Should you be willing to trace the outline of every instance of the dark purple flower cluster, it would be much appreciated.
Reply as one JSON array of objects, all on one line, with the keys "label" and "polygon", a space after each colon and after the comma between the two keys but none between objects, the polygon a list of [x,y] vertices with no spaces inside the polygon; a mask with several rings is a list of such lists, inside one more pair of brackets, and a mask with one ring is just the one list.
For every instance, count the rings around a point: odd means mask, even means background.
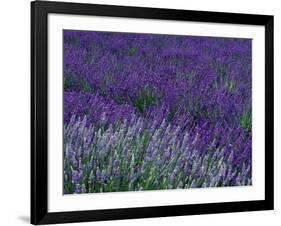
[{"label": "dark purple flower cluster", "polygon": [[[194,187],[251,185],[252,134],[251,91],[252,57],[251,40],[245,39],[163,35],[70,31],[65,30],[64,35],[64,121],[65,125],[64,144],[64,154],[65,168],[64,189],[65,193],[76,193],[112,191],[180,188]],[[152,167],[153,165],[163,167],[162,174]],[[132,164],[132,152],[134,157],[136,162]],[[113,142],[117,136],[119,141]]]}]

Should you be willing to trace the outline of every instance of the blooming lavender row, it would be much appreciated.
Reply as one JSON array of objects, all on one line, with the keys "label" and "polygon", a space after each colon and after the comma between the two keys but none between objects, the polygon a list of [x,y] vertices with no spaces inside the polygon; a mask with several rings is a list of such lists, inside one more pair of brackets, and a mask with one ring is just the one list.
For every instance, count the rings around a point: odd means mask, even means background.
[{"label": "blooming lavender row", "polygon": [[[189,114],[197,120],[204,118],[214,122],[219,120],[226,122],[228,126],[234,127],[238,124],[243,124],[243,120],[251,115],[251,40],[245,39],[214,38],[202,37],[177,36],[99,32],[64,31],[64,84],[65,91],[80,92],[103,96],[106,102],[114,102],[118,105],[129,105],[135,108],[140,114],[151,115],[159,115],[161,121],[163,117],[176,118]],[[74,113],[84,117],[80,110],[82,107],[83,112],[91,110],[91,103],[80,106]],[[65,109],[71,108],[72,101],[68,98],[65,102]],[[71,114],[65,114],[65,122],[69,121]]]},{"label": "blooming lavender row", "polygon": [[217,147],[215,139],[207,145],[204,146],[206,150],[204,154],[200,151],[200,142],[199,135],[192,136],[188,132],[181,136],[179,126],[174,127],[163,120],[160,127],[156,128],[155,123],[150,125],[145,125],[144,120],[133,115],[130,121],[124,120],[124,122],[114,126],[110,125],[108,128],[102,127],[97,128],[93,125],[87,126],[87,121],[85,116],[83,120],[72,117],[70,123],[64,127],[64,194],[77,193],[108,192],[123,191],[133,191],[146,190],[184,188],[230,186],[247,185],[251,185],[251,165],[246,159],[240,159],[240,164],[236,165],[234,160],[235,142],[230,149],[228,146]]}]

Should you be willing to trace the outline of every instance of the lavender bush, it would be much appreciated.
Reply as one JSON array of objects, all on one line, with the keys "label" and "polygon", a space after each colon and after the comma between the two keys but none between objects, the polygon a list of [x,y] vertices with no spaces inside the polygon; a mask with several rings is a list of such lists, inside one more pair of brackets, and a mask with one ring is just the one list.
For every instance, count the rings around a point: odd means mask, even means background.
[{"label": "lavender bush", "polygon": [[251,40],[243,39],[137,34],[102,32],[85,32],[64,30],[64,194],[81,193],[129,191],[171,189],[251,185],[252,181],[251,82]]}]

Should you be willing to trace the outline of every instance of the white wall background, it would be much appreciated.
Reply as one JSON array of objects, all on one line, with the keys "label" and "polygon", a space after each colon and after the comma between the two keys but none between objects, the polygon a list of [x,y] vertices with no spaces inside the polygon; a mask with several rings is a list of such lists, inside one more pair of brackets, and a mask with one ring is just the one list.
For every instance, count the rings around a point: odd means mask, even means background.
[{"label": "white wall background", "polygon": [[[0,37],[0,131],[0,225],[23,225],[29,223],[30,194],[29,196],[30,182],[30,135],[30,40],[30,0],[1,1],[0,26],[1,30]],[[281,136],[281,103],[280,99],[281,95],[281,83],[279,62],[281,62],[281,52],[279,39],[281,41],[281,8],[279,0],[257,0],[253,1],[239,0],[150,0],[83,0],[78,2],[126,5],[165,8],[172,8],[211,11],[220,11],[244,13],[265,14],[275,15],[275,138],[275,210],[271,211],[236,213],[179,217],[160,218],[129,220],[101,222],[94,223],[100,226],[155,225],[167,226],[174,225],[214,225],[218,226],[223,225],[234,226],[241,225],[278,225],[277,221],[281,221],[281,203],[280,194],[281,184],[280,179],[281,165],[277,165],[280,158],[281,142],[279,135]],[[93,223],[84,223],[80,225],[89,225]]]}]

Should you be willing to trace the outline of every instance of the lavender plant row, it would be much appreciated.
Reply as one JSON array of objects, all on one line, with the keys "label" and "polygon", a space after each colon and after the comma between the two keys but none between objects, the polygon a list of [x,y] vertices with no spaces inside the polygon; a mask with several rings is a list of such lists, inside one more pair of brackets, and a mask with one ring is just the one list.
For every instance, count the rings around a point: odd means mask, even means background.
[{"label": "lavender plant row", "polygon": [[252,179],[251,74],[251,40],[239,39],[199,37],[99,32],[64,31],[64,194],[81,193],[129,191],[209,187],[252,185]]},{"label": "lavender plant row", "polygon": [[73,193],[103,192],[124,191],[135,191],[142,190],[184,188],[249,185],[251,184],[251,164],[245,161],[240,165],[235,164],[234,157],[235,148],[225,152],[225,146],[215,147],[216,139],[204,147],[206,150],[204,154],[200,151],[200,141],[198,132],[194,137],[187,133],[182,136],[180,135],[181,127],[174,127],[166,123],[164,119],[159,128],[155,128],[155,123],[145,126],[143,119],[133,116],[130,121],[125,120],[123,123],[114,126],[95,128],[93,125],[87,126],[86,116],[83,120],[72,118],[69,124],[64,127],[64,193]]}]

